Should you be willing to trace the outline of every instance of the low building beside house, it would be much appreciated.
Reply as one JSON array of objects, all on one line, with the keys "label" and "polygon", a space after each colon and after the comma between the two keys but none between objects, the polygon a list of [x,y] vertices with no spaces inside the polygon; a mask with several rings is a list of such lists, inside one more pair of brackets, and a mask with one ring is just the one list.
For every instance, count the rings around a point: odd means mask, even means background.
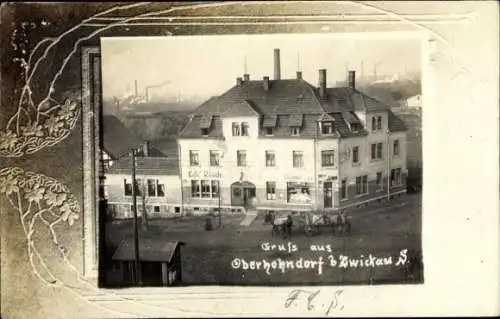
[{"label": "low building beside house", "polygon": [[[136,200],[138,216],[142,216],[145,210],[147,213],[147,217],[165,217],[180,216],[182,212],[181,201],[181,185],[179,175],[179,165],[178,160],[165,157],[151,157],[138,156],[136,159],[136,170],[137,192]],[[120,219],[133,218],[132,175],[132,162],[131,157],[124,157],[119,159],[107,170],[105,178],[105,196],[108,206],[108,214],[115,219]]]}]

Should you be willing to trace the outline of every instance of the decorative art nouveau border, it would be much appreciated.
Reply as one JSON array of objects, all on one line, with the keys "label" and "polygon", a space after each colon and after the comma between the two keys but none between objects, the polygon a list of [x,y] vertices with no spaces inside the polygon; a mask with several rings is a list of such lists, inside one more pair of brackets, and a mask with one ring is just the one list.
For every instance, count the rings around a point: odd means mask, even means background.
[{"label": "decorative art nouveau border", "polygon": [[[57,102],[53,97],[54,85],[68,61],[77,52],[82,42],[98,37],[114,29],[118,35],[172,35],[184,27],[209,27],[210,34],[225,26],[242,26],[245,33],[294,32],[339,32],[345,35],[351,31],[406,31],[396,36],[413,36],[431,39],[430,46],[426,49],[431,58],[422,62],[427,75],[423,89],[427,105],[432,105],[436,83],[431,78],[433,72],[443,72],[443,64],[447,67],[446,74],[464,88],[478,79],[457,60],[453,53],[453,48],[447,41],[427,26],[437,24],[467,24],[474,18],[474,13],[453,15],[441,14],[412,14],[404,15],[381,9],[374,4],[339,1],[326,2],[306,1],[268,2],[263,1],[250,3],[233,2],[202,4],[183,4],[173,8],[164,9],[142,3],[120,5],[99,13],[81,22],[54,39],[47,39],[39,43],[32,51],[27,61],[20,61],[25,71],[25,82],[20,95],[18,109],[0,135],[0,157],[18,157],[32,154],[46,147],[53,146],[66,138],[74,127],[80,113],[77,103],[71,101]],[[95,107],[99,102],[100,95],[97,75],[100,76],[99,48],[94,46],[82,48],[82,90],[81,105],[83,140],[84,195],[83,200],[83,274],[72,266],[81,285],[77,290],[55,280],[45,280],[49,284],[58,284],[82,299],[116,316],[202,316],[227,315],[236,311],[244,316],[284,314],[282,303],[287,293],[286,289],[274,288],[271,296],[269,289],[253,288],[238,289],[221,287],[141,289],[133,288],[119,291],[97,288],[94,280],[97,276],[98,230],[97,203],[98,175],[96,150],[99,144],[99,130]],[[49,177],[15,168],[5,168],[0,171],[0,186],[14,208],[19,211],[21,224],[27,216],[43,218],[43,213],[50,213],[55,220],[47,222],[50,226],[67,220],[71,226],[81,209],[68,189]],[[36,102],[31,99],[31,85],[32,77],[40,62],[50,49],[58,45],[64,36],[78,31],[83,27],[95,28],[88,35],[80,37],[74,44],[73,50],[67,55],[51,83],[45,99]],[[197,10],[231,6],[248,9],[252,6],[262,6],[256,14],[212,15],[206,11],[199,15],[192,15]],[[298,5],[307,6],[313,14],[288,14],[284,15],[268,13],[286,9]],[[259,305],[265,298],[280,301],[273,309],[263,309]],[[36,256],[28,226],[25,230],[30,257]],[[22,113],[34,112],[36,121],[24,123]],[[362,293],[373,299],[376,287],[370,287]],[[367,13],[346,13],[345,6],[358,10],[362,9]],[[44,53],[36,60],[32,59],[34,53],[45,46]],[[428,150],[425,146],[428,137],[424,132],[424,155]],[[235,305],[234,300],[246,300],[244,305]],[[204,34],[200,29],[195,29],[191,34]],[[57,244],[57,233],[51,228],[54,240]],[[397,296],[397,289],[392,289],[391,297]],[[358,315],[368,314],[367,310],[359,310]],[[426,240],[426,231],[424,227],[423,234],[424,247]],[[60,252],[64,255],[67,248],[60,247]],[[243,32],[223,31],[228,34]],[[365,33],[359,36],[374,37]],[[475,86],[474,90],[480,90],[480,86]],[[383,33],[379,36],[394,34]],[[323,10],[326,4],[329,10]]]}]

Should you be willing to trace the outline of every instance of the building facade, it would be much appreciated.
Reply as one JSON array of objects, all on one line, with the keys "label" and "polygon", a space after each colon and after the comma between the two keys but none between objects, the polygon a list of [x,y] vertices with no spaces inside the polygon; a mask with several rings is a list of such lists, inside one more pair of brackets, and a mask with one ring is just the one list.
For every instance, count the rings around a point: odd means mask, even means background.
[{"label": "building facade", "polygon": [[399,118],[392,113],[388,106],[356,90],[354,71],[349,71],[347,87],[327,88],[326,70],[319,70],[319,86],[315,87],[302,79],[301,71],[294,79],[281,79],[279,49],[274,52],[275,64],[274,79],[250,80],[249,74],[237,79],[235,86],[219,96],[209,99],[195,110],[178,140],[183,203],[187,210],[210,210],[215,209],[244,210],[249,208],[261,210],[288,210],[292,211],[319,210],[333,211],[354,206],[397,194],[405,193],[406,159],[406,128]]},{"label": "building facade", "polygon": [[[145,210],[148,217],[164,217],[181,216],[182,212],[181,197],[181,185],[179,177],[178,161],[163,157],[136,157],[136,180],[137,184],[136,199],[137,210],[138,216],[142,216]],[[115,219],[122,219],[133,218],[132,174],[132,162],[131,158],[123,158],[118,160],[108,169],[106,173],[104,194],[107,201],[108,213]]]}]

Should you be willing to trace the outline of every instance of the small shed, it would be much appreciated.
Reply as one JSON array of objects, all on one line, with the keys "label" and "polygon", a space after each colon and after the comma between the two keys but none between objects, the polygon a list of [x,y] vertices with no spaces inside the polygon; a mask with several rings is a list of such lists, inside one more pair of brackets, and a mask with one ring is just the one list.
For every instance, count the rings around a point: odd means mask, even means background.
[{"label": "small shed", "polygon": [[[166,241],[161,239],[145,238],[139,238],[139,253],[141,280],[143,286],[173,286],[181,284],[182,280],[182,273],[181,254],[180,247],[186,243],[175,241]],[[119,268],[123,285],[135,285],[135,262],[134,237],[126,237],[119,245],[112,258]]]}]

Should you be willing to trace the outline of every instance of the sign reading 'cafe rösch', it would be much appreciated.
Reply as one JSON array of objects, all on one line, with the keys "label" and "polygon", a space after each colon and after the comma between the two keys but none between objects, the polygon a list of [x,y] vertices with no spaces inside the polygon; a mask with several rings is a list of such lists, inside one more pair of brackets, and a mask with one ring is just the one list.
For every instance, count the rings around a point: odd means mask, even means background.
[{"label": "sign reading 'cafe r\u00f6sch'", "polygon": [[212,172],[207,170],[199,171],[195,170],[191,170],[188,172],[188,176],[191,178],[206,178],[217,179],[222,178],[222,176],[221,172],[215,171],[216,172]]}]

